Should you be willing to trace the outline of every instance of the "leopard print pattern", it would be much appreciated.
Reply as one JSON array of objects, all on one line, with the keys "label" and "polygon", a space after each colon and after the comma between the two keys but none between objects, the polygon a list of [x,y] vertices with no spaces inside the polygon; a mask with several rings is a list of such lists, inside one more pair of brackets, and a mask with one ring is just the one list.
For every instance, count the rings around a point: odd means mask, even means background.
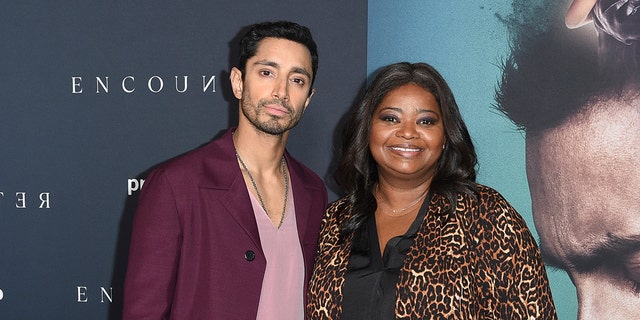
[{"label": "leopard print pattern", "polygon": [[[444,196],[432,195],[429,209],[400,272],[396,289],[395,319],[557,319],[545,269],[536,243],[522,218],[496,190],[478,184],[476,198],[463,194],[459,195],[455,210],[450,214],[443,214],[448,205]],[[340,220],[348,218],[343,212],[350,212],[348,202],[345,198],[335,202],[328,208],[322,223],[320,242],[313,275],[309,286],[307,311],[308,319],[340,319],[343,286],[349,255],[349,239],[342,243],[338,241]]]},{"label": "leopard print pattern", "polygon": [[308,288],[308,319],[339,319],[342,312],[342,290],[350,252],[350,248],[347,244],[351,242],[352,236],[347,237],[346,241],[339,242],[339,230],[340,222],[349,218],[349,215],[343,215],[342,212],[350,212],[350,204],[343,198],[330,205],[325,214],[321,223],[319,245],[311,281]]}]

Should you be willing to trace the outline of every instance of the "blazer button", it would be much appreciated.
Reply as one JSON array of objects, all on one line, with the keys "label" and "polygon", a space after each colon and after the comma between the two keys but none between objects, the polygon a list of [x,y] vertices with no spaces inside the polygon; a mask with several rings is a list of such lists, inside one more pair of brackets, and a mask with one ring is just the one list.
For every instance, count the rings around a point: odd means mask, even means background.
[{"label": "blazer button", "polygon": [[249,261],[253,261],[255,259],[255,255],[254,251],[250,250],[249,250],[245,252],[244,256],[245,260]]}]

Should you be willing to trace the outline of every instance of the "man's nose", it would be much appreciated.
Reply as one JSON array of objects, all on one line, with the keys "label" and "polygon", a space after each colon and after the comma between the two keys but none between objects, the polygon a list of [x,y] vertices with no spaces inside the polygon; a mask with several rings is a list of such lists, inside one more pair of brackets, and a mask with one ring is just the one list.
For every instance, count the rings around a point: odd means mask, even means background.
[{"label": "man's nose", "polygon": [[287,100],[289,99],[288,92],[288,79],[286,78],[276,79],[275,84],[273,88],[272,95],[272,96],[277,99]]}]

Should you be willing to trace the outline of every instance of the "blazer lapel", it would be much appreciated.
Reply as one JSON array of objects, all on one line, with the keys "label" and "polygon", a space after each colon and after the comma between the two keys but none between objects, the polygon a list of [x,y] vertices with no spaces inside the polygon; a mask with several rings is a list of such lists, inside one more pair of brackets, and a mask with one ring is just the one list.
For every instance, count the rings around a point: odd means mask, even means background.
[{"label": "blazer lapel", "polygon": [[222,193],[222,197],[218,199],[228,214],[232,216],[245,231],[257,247],[261,248],[261,244],[257,225],[248,192],[242,176],[239,171],[228,190]]},{"label": "blazer lapel", "polygon": [[232,139],[232,133],[236,128],[231,128],[220,138],[205,147],[207,149],[202,164],[202,172],[199,184],[200,188],[209,189],[210,198],[207,200],[217,202],[221,205],[214,205],[213,208],[221,208],[220,212],[212,212],[209,214],[228,214],[242,227],[257,247],[261,248],[258,230],[247,188],[238,164]]},{"label": "blazer lapel", "polygon": [[[303,244],[308,241],[304,241],[308,229],[310,225],[308,221],[310,217],[312,206],[317,205],[326,206],[326,203],[322,203],[323,196],[318,187],[308,183],[307,182],[301,169],[298,162],[291,157],[289,153],[285,150],[285,156],[288,165],[292,187],[295,205],[295,212],[299,237]],[[314,243],[316,242],[315,235],[313,239],[309,240]]]}]

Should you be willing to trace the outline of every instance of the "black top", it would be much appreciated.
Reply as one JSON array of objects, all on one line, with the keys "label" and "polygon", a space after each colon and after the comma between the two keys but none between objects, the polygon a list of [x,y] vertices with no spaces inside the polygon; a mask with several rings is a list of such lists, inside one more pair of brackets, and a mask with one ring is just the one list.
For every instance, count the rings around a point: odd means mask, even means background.
[{"label": "black top", "polygon": [[384,320],[395,319],[396,285],[399,273],[407,253],[414,241],[414,237],[418,230],[426,214],[430,200],[429,194],[424,201],[416,218],[405,234],[390,239],[385,248],[383,256],[379,256],[380,250],[375,218],[374,216],[369,217],[354,233],[351,250],[343,287],[342,320]]}]

